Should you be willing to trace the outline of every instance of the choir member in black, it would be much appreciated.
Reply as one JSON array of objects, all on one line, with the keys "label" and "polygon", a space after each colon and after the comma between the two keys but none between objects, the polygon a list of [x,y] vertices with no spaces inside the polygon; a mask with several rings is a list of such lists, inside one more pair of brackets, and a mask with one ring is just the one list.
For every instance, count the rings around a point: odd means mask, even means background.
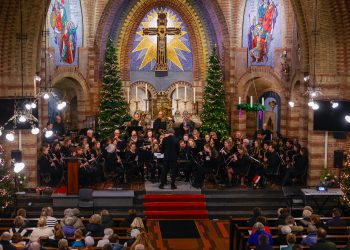
[{"label": "choir member in black", "polygon": [[[233,161],[232,168],[229,168],[228,173],[229,174],[233,175],[233,174],[241,176],[241,186],[244,186],[244,177],[247,176],[249,169],[250,162],[249,159],[246,148],[242,145],[238,145],[237,148],[237,153],[232,155],[233,159]],[[231,178],[232,180],[232,175]]]},{"label": "choir member in black", "polygon": [[183,136],[183,140],[185,143],[187,145],[190,138],[188,134],[184,134]]},{"label": "choir member in black", "polygon": [[242,140],[242,144],[247,150],[248,154],[250,154],[251,150],[252,152],[253,147],[251,147],[249,139],[245,138]]},{"label": "choir member in black", "polygon": [[263,137],[263,141],[271,141],[272,139],[272,133],[268,128],[266,123],[263,123],[263,127],[261,131],[262,137]]},{"label": "choir member in black", "polygon": [[133,117],[133,119],[130,124],[132,127],[136,127],[141,126],[140,115],[140,114],[136,112]]},{"label": "choir member in black", "polygon": [[164,152],[164,164],[161,177],[161,183],[159,186],[160,189],[163,189],[166,184],[168,171],[170,170],[171,182],[171,189],[176,189],[175,180],[177,172],[177,160],[179,149],[179,144],[178,139],[174,136],[175,132],[172,128],[167,130],[166,134],[162,142],[162,146],[161,149],[163,154]]},{"label": "choir member in black", "polygon": [[53,129],[52,129],[54,133],[58,138],[59,140],[63,139],[64,135],[65,135],[65,131],[64,124],[63,124],[61,116],[57,115],[55,118],[55,121],[53,125]]},{"label": "choir member in black", "polygon": [[[210,132],[210,138],[211,136],[210,142],[211,146],[218,152],[219,151],[221,147],[220,142],[216,133],[214,132]],[[218,155],[219,154],[216,154],[216,158]]]},{"label": "choir member in black", "polygon": [[96,138],[94,137],[94,133],[92,129],[88,129],[87,132],[87,142],[89,145],[90,149],[92,149],[94,145],[95,141],[96,143]]},{"label": "choir member in black", "polygon": [[189,139],[188,143],[188,147],[190,152],[190,158],[195,157],[193,158],[197,157],[197,156],[200,151],[195,140],[193,139]]},{"label": "choir member in black", "polygon": [[121,134],[119,129],[116,129],[114,132],[114,136],[113,140],[116,140],[117,142],[117,148],[120,152],[124,152],[126,148],[126,142],[121,138]]},{"label": "choir member in black", "polygon": [[178,157],[177,161],[179,170],[180,172],[183,171],[185,176],[185,181],[188,182],[190,177],[191,169],[190,153],[190,149],[189,148],[184,140],[180,140],[179,143],[179,150]]},{"label": "choir member in black", "polygon": [[63,142],[63,145],[61,147],[61,152],[64,158],[65,157],[70,157],[72,154],[72,141],[70,137],[66,137]]},{"label": "choir member in black", "polygon": [[144,175],[144,171],[143,167],[139,162],[139,153],[135,142],[130,142],[128,149],[126,152],[125,157],[126,169],[125,167],[127,181],[129,182],[135,180],[135,177],[137,177],[141,176],[143,181]]},{"label": "choir member in black", "polygon": [[235,135],[234,142],[235,145],[239,145],[242,144],[243,138],[242,133],[240,131],[236,131]]},{"label": "choir member in black", "polygon": [[157,136],[158,136],[163,132],[161,131],[165,131],[167,128],[167,123],[165,118],[163,118],[163,112],[161,111],[159,111],[157,119],[156,118],[153,124],[153,128],[156,135]]},{"label": "choir member in black", "polygon": [[56,166],[56,164],[53,159],[50,158],[49,153],[49,146],[45,145],[46,146],[42,146],[40,152],[40,156],[38,160],[38,165],[41,177],[46,178],[45,176],[49,176],[48,179],[51,186],[56,186],[61,179],[62,177],[62,167],[58,166]]},{"label": "choir member in black", "polygon": [[[210,142],[211,137],[210,134],[205,134],[204,139],[203,145],[204,143],[203,148],[205,144],[209,144]],[[204,148],[203,149],[204,151]]]},{"label": "choir member in black", "polygon": [[136,144],[136,147],[140,147],[142,143],[139,139],[138,135],[136,130],[132,130],[131,133],[128,144],[130,145],[131,142]]},{"label": "choir member in black", "polygon": [[295,161],[292,168],[288,168],[284,176],[282,183],[283,186],[286,186],[290,181],[292,177],[299,178],[306,177],[304,176],[307,172],[308,166],[308,153],[307,148],[303,147],[300,150],[300,154],[296,154],[294,158]]},{"label": "choir member in black", "polygon": [[191,116],[191,115],[187,113],[187,114],[184,115],[184,117],[183,121],[180,126],[180,127],[182,130],[183,134],[193,135],[192,134],[195,127],[195,123],[192,121]]},{"label": "choir member in black", "polygon": [[194,129],[192,134],[193,138],[194,142],[195,141],[197,149],[199,150],[197,151],[202,151],[204,146],[204,141],[200,136],[200,134],[198,130],[196,129]]},{"label": "choir member in black", "polygon": [[155,139],[153,135],[153,134],[152,130],[148,130],[146,134],[146,137],[144,138],[144,142],[150,145],[152,145],[152,144]]},{"label": "choir member in black", "polygon": [[209,144],[205,144],[204,149],[200,154],[200,158],[201,166],[198,166],[196,171],[193,173],[195,177],[192,185],[196,188],[201,188],[203,184],[206,174],[212,173],[216,170],[217,164],[216,158],[214,156],[213,149]]}]

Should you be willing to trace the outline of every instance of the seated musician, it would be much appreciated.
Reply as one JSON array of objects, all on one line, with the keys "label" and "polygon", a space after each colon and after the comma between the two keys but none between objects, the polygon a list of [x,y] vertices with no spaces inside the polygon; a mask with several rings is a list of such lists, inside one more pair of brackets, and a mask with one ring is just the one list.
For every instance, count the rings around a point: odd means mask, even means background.
[{"label": "seated musician", "polygon": [[263,149],[262,156],[261,154],[259,160],[261,161],[263,166],[265,167],[263,168],[267,168],[268,166],[268,157],[270,153],[269,150],[270,143],[266,141],[264,141],[263,144]]},{"label": "seated musician", "polygon": [[[232,179],[232,175],[235,174],[243,177],[246,176],[247,176],[249,169],[250,163],[248,155],[246,148],[242,145],[238,145],[237,148],[237,150],[238,154],[234,154],[232,155],[233,159],[233,163],[231,168],[228,169],[228,178],[230,178],[229,175],[231,175],[231,181]],[[244,178],[241,178],[241,186],[244,186]]]},{"label": "seated musician", "polygon": [[216,167],[216,160],[214,156],[213,149],[209,144],[205,144],[204,146],[204,150],[199,153],[200,157],[200,161],[202,166],[199,166],[194,174],[195,178],[194,177],[193,187],[197,188],[201,188],[203,184],[205,176],[205,175],[214,171]]},{"label": "seated musician", "polygon": [[[307,172],[308,164],[308,151],[306,147],[302,147],[300,150],[300,155],[298,154],[297,153],[294,157],[294,161],[292,165],[292,167],[287,169],[282,182],[282,186],[286,186],[291,180],[292,177],[301,177]],[[296,147],[300,147],[299,143],[298,145],[297,143]]]},{"label": "seated musician", "polygon": [[229,170],[229,168],[227,168],[232,162],[233,157],[232,157],[234,153],[234,149],[232,144],[232,140],[226,139],[224,142],[224,146],[219,152],[219,159],[221,168],[220,169],[220,175],[222,180],[226,180],[226,174],[228,178],[228,186],[231,186],[232,178],[233,171]]},{"label": "seated musician", "polygon": [[178,169],[181,171],[179,172],[183,171],[185,175],[185,181],[188,182],[190,177],[191,169],[191,163],[189,159],[190,150],[186,144],[187,143],[183,140],[180,140],[179,142],[179,146],[178,161],[177,159],[178,165]]},{"label": "seated musician", "polygon": [[166,130],[167,128],[167,123],[165,118],[163,118],[163,112],[161,111],[159,111],[157,119],[156,118],[153,124],[154,134],[155,132],[156,136],[158,136],[162,133],[161,132]]},{"label": "seated musician", "polygon": [[204,142],[202,138],[201,139],[200,134],[198,130],[196,129],[194,129],[192,134],[194,142],[195,142],[198,150],[201,151],[202,151],[204,146]]},{"label": "seated musician", "polygon": [[63,159],[63,155],[61,153],[61,146],[59,142],[54,142],[50,148],[49,154],[52,159],[55,163],[56,167],[64,168],[63,167],[64,164]]},{"label": "seated musician", "polygon": [[136,130],[132,130],[131,135],[128,142],[130,146],[131,141],[132,142],[135,143],[137,147],[140,147],[142,143],[143,142],[139,140],[138,134]]},{"label": "seated musician", "polygon": [[129,181],[134,180],[133,177],[142,176],[143,179],[144,177],[144,171],[143,166],[140,166],[139,161],[139,153],[135,142],[130,142],[129,146],[127,152],[126,150],[125,158],[126,170],[125,168],[126,173],[126,177],[128,182],[131,182]]},{"label": "seated musician", "polygon": [[83,152],[83,157],[86,161],[87,164],[85,166],[86,174],[88,175],[89,183],[90,185],[98,183],[100,181],[101,171],[97,162],[96,156],[91,153],[91,150],[88,143],[86,143],[86,144],[82,146]]},{"label": "seated musician", "polygon": [[184,134],[183,136],[183,140],[187,146],[190,136],[189,138],[189,134]]},{"label": "seated musician", "polygon": [[116,129],[114,132],[114,140],[118,141],[117,142],[117,149],[120,151],[124,151],[126,148],[126,142],[121,138],[121,134],[119,129]]},{"label": "seated musician", "polygon": [[144,141],[150,143],[151,145],[154,140],[156,138],[153,136],[153,132],[152,130],[148,130],[146,134],[146,138],[145,136]]},{"label": "seated musician", "polygon": [[132,127],[136,127],[141,126],[140,115],[138,112],[136,112],[133,117],[133,119],[130,124]]},{"label": "seated musician", "polygon": [[124,179],[124,168],[122,160],[119,154],[120,152],[117,148],[118,141],[111,138],[107,138],[107,144],[104,151],[105,166],[105,170],[108,174],[112,174],[112,175],[116,174],[116,178],[122,182]]},{"label": "seated musician", "polygon": [[79,146],[78,146],[75,151],[74,156],[78,157],[82,159],[80,162],[79,169],[79,185],[84,186],[82,187],[88,186],[92,183],[90,183],[92,177],[91,176],[92,172],[90,168],[89,163],[85,156],[83,152],[83,147]]},{"label": "seated musician", "polygon": [[[269,154],[267,154],[267,160],[264,171],[266,175],[272,175],[279,174],[278,171],[280,167],[281,161],[281,160],[278,154],[274,145],[269,145]],[[269,180],[272,181],[274,180]]]},{"label": "seated musician", "polygon": [[70,137],[66,137],[63,142],[63,145],[61,147],[61,152],[64,157],[70,157],[72,154],[72,141]]},{"label": "seated musician", "polygon": [[190,152],[188,153],[190,153],[190,157],[195,157],[193,158],[197,157],[198,154],[200,150],[197,146],[197,144],[195,140],[193,139],[189,139],[188,143],[188,147]]},{"label": "seated musician", "polygon": [[291,166],[293,154],[294,154],[293,143],[293,141],[291,140],[287,140],[285,149],[284,150],[284,159],[286,163],[287,167],[287,168]]},{"label": "seated musician", "polygon": [[152,148],[151,150],[153,158],[149,166],[149,171],[151,176],[150,179],[152,183],[157,182],[155,181],[159,182],[159,178],[160,178],[163,161],[163,159],[159,158],[158,158],[154,155],[157,153],[161,153],[160,146],[157,140],[154,140],[152,144]]},{"label": "seated musician", "polygon": [[92,129],[88,129],[86,133],[87,137],[87,142],[89,145],[90,149],[92,149],[94,144],[96,141],[96,139],[94,135],[94,131]]},{"label": "seated musician", "polygon": [[49,157],[49,146],[45,145],[43,147],[42,145],[40,152],[40,156],[38,160],[38,165],[40,173],[42,178],[45,178],[44,175],[48,175],[48,181],[51,186],[56,186],[61,179],[62,175],[62,169],[61,167],[57,167],[55,161]]},{"label": "seated musician", "polygon": [[195,123],[192,120],[191,114],[188,114],[188,113],[184,115],[183,121],[180,126],[180,127],[182,130],[183,134],[193,135],[192,134],[195,127]]},{"label": "seated musician", "polygon": [[263,123],[263,127],[261,131],[262,137],[263,137],[263,141],[270,141],[274,138],[272,138],[272,133],[268,128],[267,123]]}]

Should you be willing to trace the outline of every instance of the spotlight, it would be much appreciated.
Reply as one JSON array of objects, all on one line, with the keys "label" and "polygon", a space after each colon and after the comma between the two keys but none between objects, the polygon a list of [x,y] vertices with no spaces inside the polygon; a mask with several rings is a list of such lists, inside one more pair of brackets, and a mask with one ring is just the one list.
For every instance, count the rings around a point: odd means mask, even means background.
[{"label": "spotlight", "polygon": [[2,130],[0,128],[0,137],[2,134]]},{"label": "spotlight", "polygon": [[29,110],[33,107],[30,106],[32,105],[28,103],[26,105],[25,103],[25,107],[28,111]]},{"label": "spotlight", "polygon": [[21,172],[25,167],[25,164],[22,162],[16,162],[14,165],[14,172],[17,173]]},{"label": "spotlight", "polygon": [[37,104],[34,102],[31,103],[31,108],[34,109],[37,107]]},{"label": "spotlight", "polygon": [[49,100],[49,96],[50,97],[48,93],[45,93],[43,97],[43,98],[47,100],[48,98]]},{"label": "spotlight", "polygon": [[34,77],[35,81],[39,81],[37,82],[41,81],[41,76],[40,78],[39,73],[38,71]]},{"label": "spotlight", "polygon": [[313,107],[314,103],[313,100],[310,100],[308,103],[309,108],[310,107]]},{"label": "spotlight", "polygon": [[345,118],[345,119],[349,124],[350,122],[350,115],[346,115]]},{"label": "spotlight", "polygon": [[318,94],[314,91],[315,92],[311,92],[310,96],[311,94],[311,97],[316,97],[317,95]]},{"label": "spotlight", "polygon": [[291,108],[293,108],[295,105],[296,104],[292,101],[289,101],[288,103]]},{"label": "spotlight", "polygon": [[12,131],[8,133],[7,133],[5,137],[6,137],[7,140],[11,142],[14,141],[14,132]]},{"label": "spotlight", "polygon": [[33,127],[31,131],[32,134],[35,135],[39,134],[40,130],[39,132],[39,128],[35,127]]},{"label": "spotlight", "polygon": [[67,105],[67,104],[64,100],[63,102],[59,102],[57,105],[57,109],[60,110],[64,109]]},{"label": "spotlight", "polygon": [[339,105],[339,103],[337,102],[331,102],[332,106],[333,109],[337,108]]},{"label": "spotlight", "polygon": [[53,131],[51,130],[47,130],[45,133],[45,138],[49,138],[53,135]]},{"label": "spotlight", "polygon": [[309,81],[310,77],[309,75],[308,75],[304,77],[304,80],[305,82]]},{"label": "spotlight", "polygon": [[314,103],[312,107],[313,110],[318,110],[319,109],[319,105],[316,103]]},{"label": "spotlight", "polygon": [[27,121],[26,117],[24,115],[20,115],[19,120],[18,118],[19,122],[23,123]]}]

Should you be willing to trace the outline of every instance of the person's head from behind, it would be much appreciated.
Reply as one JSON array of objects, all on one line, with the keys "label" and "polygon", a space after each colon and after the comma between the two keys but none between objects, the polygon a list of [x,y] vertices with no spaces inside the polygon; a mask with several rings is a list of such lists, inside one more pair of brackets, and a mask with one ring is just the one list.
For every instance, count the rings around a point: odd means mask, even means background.
[{"label": "person's head from behind", "polygon": [[74,236],[75,240],[79,240],[83,239],[83,233],[81,229],[77,229],[74,233]]},{"label": "person's head from behind", "polygon": [[111,244],[105,244],[102,248],[102,250],[113,250],[113,248]]},{"label": "person's head from behind", "polygon": [[260,231],[264,231],[264,225],[262,223],[258,222],[256,223],[255,223],[253,227],[256,232]]},{"label": "person's head from behind", "polygon": [[317,226],[321,224],[322,223],[321,220],[320,216],[316,214],[313,214],[310,216],[310,220],[312,224]]},{"label": "person's head from behind", "polygon": [[10,241],[11,240],[11,236],[9,232],[6,231],[2,233],[1,236],[1,240],[6,241]]},{"label": "person's head from behind", "polygon": [[11,238],[12,243],[18,243],[22,241],[22,235],[18,232],[17,232],[13,234],[12,239]]},{"label": "person's head from behind", "polygon": [[38,222],[37,226],[40,227],[45,227],[47,225],[47,221],[46,217],[42,216],[41,216],[38,221]]},{"label": "person's head from behind", "polygon": [[46,207],[46,210],[47,216],[51,216],[52,218],[53,214],[53,208],[51,207]]},{"label": "person's head from behind", "polygon": [[85,245],[87,247],[93,247],[95,243],[94,240],[94,238],[90,236],[85,237],[85,241],[84,239]]},{"label": "person's head from behind", "polygon": [[287,216],[285,220],[285,225],[294,225],[295,223],[295,221],[293,217],[291,216]]},{"label": "person's head from behind", "polygon": [[101,224],[101,216],[97,214],[95,214],[91,216],[89,220],[89,223],[94,224]]},{"label": "person's head from behind", "polygon": [[310,219],[310,218],[312,214],[313,213],[309,210],[303,210],[302,217],[305,219]]},{"label": "person's head from behind", "polygon": [[119,243],[119,238],[118,234],[114,234],[110,236],[109,239],[110,243],[115,243],[113,244]]},{"label": "person's head from behind", "polygon": [[145,250],[145,246],[142,244],[138,244],[135,246],[135,250]]},{"label": "person's head from behind", "polygon": [[258,217],[261,216],[262,212],[260,207],[254,207],[252,211],[254,217]]},{"label": "person's head from behind", "polygon": [[268,246],[269,244],[269,237],[266,235],[263,235],[259,236],[259,245],[262,246]]},{"label": "person's head from behind", "polygon": [[280,208],[280,210],[279,208],[277,212],[278,216],[280,216],[285,217],[289,215],[289,209],[287,208]]},{"label": "person's head from behind", "polygon": [[293,233],[289,233],[286,238],[287,244],[290,245],[294,245],[296,241],[296,237]]},{"label": "person's head from behind", "polygon": [[58,250],[65,250],[69,249],[68,245],[68,241],[65,239],[60,239],[58,242]]},{"label": "person's head from behind", "polygon": [[100,215],[103,216],[109,216],[109,211],[105,209],[103,211],[102,209]]},{"label": "person's head from behind", "polygon": [[105,228],[104,231],[104,238],[109,239],[109,237],[113,235],[114,232],[112,228]]},{"label": "person's head from behind", "polygon": [[144,228],[144,224],[143,223],[142,218],[138,217],[135,217],[135,218],[131,224],[131,228]]},{"label": "person's head from behind", "polygon": [[267,218],[264,216],[259,216],[256,220],[256,222],[259,222],[263,224],[264,226],[267,225]]},{"label": "person's head from behind", "polygon": [[332,216],[333,218],[337,218],[341,217],[341,213],[342,214],[340,209],[336,208],[335,207],[332,211]]},{"label": "person's head from behind", "polygon": [[21,208],[17,210],[17,216],[22,216],[20,217],[26,218],[26,210],[23,208]]},{"label": "person's head from behind", "polygon": [[41,247],[39,243],[37,242],[33,242],[29,245],[28,250],[40,250]]},{"label": "person's head from behind", "polygon": [[325,229],[321,228],[319,228],[317,232],[317,238],[320,239],[325,239],[327,235],[327,231]]},{"label": "person's head from behind", "polygon": [[24,220],[22,216],[16,216],[14,221],[14,225],[16,228],[20,228],[24,226]]},{"label": "person's head from behind", "polygon": [[128,215],[131,216],[136,216],[137,214],[136,210],[134,209],[129,209],[128,211]]}]

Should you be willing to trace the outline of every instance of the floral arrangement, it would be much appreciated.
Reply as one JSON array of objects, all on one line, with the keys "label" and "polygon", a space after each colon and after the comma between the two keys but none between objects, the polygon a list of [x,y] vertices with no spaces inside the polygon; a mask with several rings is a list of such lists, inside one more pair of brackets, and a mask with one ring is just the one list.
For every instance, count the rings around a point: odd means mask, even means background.
[{"label": "floral arrangement", "polygon": [[337,187],[339,186],[338,177],[331,171],[327,169],[323,171],[322,171],[320,175],[320,185],[328,187]]}]

